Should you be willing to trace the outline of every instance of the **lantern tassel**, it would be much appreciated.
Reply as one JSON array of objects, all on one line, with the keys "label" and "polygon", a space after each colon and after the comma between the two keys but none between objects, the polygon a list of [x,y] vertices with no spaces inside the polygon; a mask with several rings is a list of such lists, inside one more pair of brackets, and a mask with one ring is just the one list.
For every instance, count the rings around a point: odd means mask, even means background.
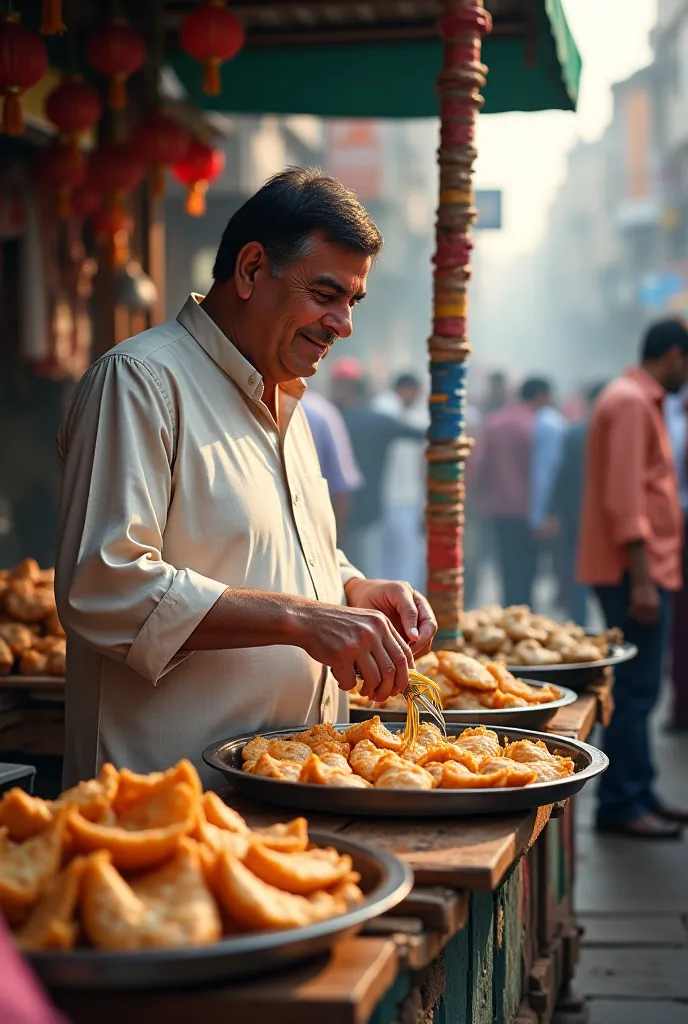
[{"label": "lantern tassel", "polygon": [[23,133],[24,129],[24,125],[20,94],[17,92],[9,92],[4,99],[3,120],[2,124],[3,130],[7,135],[18,135]]},{"label": "lantern tassel", "polygon": [[220,71],[222,60],[217,57],[209,57],[204,59],[203,64],[204,73],[202,86],[204,94],[216,96],[221,93],[221,78]]},{"label": "lantern tassel", "polygon": [[68,220],[71,215],[71,202],[70,189],[67,187],[62,187],[58,189],[57,200],[57,209],[59,220]]},{"label": "lantern tassel", "polygon": [[165,194],[165,164],[157,164],[153,167],[152,176],[151,189],[152,197],[156,199],[162,198]]},{"label": "lantern tassel", "polygon": [[190,189],[187,195],[185,208],[188,215],[197,217],[205,215],[206,210],[206,202],[205,197],[208,187],[208,183],[204,178],[195,183]]},{"label": "lantern tassel", "polygon": [[42,17],[40,29],[41,34],[46,35],[60,35],[66,32],[66,26],[62,19],[62,5],[61,0],[42,0]]},{"label": "lantern tassel", "polygon": [[127,75],[123,72],[117,72],[109,79],[108,104],[109,109],[117,111],[125,109],[127,102],[126,85]]},{"label": "lantern tassel", "polygon": [[111,253],[112,265],[118,267],[126,263],[129,257],[129,236],[127,231],[123,230],[119,230],[114,235],[112,239]]}]

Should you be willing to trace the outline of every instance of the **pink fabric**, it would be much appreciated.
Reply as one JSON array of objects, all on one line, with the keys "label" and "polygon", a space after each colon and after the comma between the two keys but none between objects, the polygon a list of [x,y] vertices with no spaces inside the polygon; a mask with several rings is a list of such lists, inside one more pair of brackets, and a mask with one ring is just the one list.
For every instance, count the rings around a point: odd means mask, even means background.
[{"label": "pink fabric", "polygon": [[495,518],[526,518],[529,510],[530,496],[530,475],[534,414],[531,408],[522,402],[514,402],[486,417],[479,433],[475,452],[469,461],[468,487],[474,489],[479,511],[483,515]]},{"label": "pink fabric", "polygon": [[0,1024],[67,1024],[66,1020],[50,1003],[26,963],[16,950],[3,919],[0,914]]}]

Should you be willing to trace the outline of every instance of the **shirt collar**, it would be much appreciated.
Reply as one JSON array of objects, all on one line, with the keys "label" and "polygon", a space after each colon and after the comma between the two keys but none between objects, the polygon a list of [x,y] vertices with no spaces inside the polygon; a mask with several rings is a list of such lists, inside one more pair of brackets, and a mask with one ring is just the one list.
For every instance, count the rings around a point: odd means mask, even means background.
[{"label": "shirt collar", "polygon": [[665,389],[640,366],[632,366],[626,370],[624,376],[631,379],[637,383],[649,399],[657,404],[662,405],[666,397],[667,393]]},{"label": "shirt collar", "polygon": [[[262,376],[207,314],[200,304],[204,296],[192,293],[177,316],[177,320],[189,333],[223,371],[240,389],[248,398],[255,402],[261,402],[264,390],[264,384]],[[294,399],[301,399],[306,389],[306,384],[298,378],[292,381],[279,385],[279,390]]]}]

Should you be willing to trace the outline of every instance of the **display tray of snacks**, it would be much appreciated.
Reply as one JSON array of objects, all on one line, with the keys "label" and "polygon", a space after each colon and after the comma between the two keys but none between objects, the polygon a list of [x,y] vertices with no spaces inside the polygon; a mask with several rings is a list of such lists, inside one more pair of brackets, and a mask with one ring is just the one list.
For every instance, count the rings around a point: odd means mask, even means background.
[{"label": "display tray of snacks", "polygon": [[46,801],[14,788],[0,799],[0,908],[11,926],[16,943],[49,989],[137,989],[216,982],[277,969],[324,951],[403,900],[412,887],[412,872],[393,855],[340,837],[309,830],[305,818],[254,830],[213,792],[203,793],[198,774],[187,760],[167,771],[143,776],[105,764],[100,776],[63,793],[56,801]]},{"label": "display tray of snacks", "polygon": [[[434,652],[419,659],[416,666],[418,671],[436,683],[440,694],[444,718],[448,726],[457,722],[475,724],[520,726],[538,729],[551,720],[560,708],[575,702],[577,694],[570,689],[542,682],[519,679],[500,662],[483,663],[460,652]],[[354,723],[378,714],[382,721],[397,721],[406,717],[407,701],[399,695],[382,704],[373,703],[356,691],[349,695],[350,717]]]},{"label": "display tray of snacks", "polygon": [[547,616],[533,613],[528,606],[514,606],[507,608],[495,605],[463,613],[461,624],[463,639],[462,653],[483,662],[502,662],[512,673],[524,675],[529,681],[564,682],[571,690],[580,690],[598,677],[602,669],[618,665],[636,656],[638,648],[624,640],[621,630],[613,628],[598,634],[588,632],[581,626],[571,622],[560,623]]},{"label": "display tray of snacks", "polygon": [[475,727],[452,723],[447,738],[432,723],[421,722],[414,745],[405,743],[403,722],[384,723],[377,716],[351,725],[316,725],[305,731],[284,730],[223,741],[207,748],[203,756],[207,764],[221,771],[234,790],[256,800],[314,811],[391,816],[455,816],[516,812],[554,803],[574,795],[592,778],[604,771],[609,761],[601,751],[581,741],[510,727],[495,732],[482,725]]},{"label": "display tray of snacks", "polygon": [[21,676],[26,683],[47,686],[64,677],[66,648],[65,634],[57,615],[54,591],[54,569],[40,569],[36,560],[26,559],[12,569],[0,570],[0,686],[5,676]]}]

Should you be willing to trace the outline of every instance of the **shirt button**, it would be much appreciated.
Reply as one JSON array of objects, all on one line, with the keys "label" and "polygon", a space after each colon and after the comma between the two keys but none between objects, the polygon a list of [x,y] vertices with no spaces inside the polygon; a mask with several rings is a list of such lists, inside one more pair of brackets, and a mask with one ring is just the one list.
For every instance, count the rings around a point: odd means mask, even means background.
[{"label": "shirt button", "polygon": [[308,561],[309,561],[309,565],[312,567],[315,567],[316,563],[316,561],[315,557],[311,557]]},{"label": "shirt button", "polygon": [[255,377],[256,376],[252,375],[248,378],[248,383],[249,385],[253,385],[255,381]]},{"label": "shirt button", "polygon": [[298,493],[294,493],[292,497],[293,503],[294,505],[298,505],[299,501],[299,497]]}]

